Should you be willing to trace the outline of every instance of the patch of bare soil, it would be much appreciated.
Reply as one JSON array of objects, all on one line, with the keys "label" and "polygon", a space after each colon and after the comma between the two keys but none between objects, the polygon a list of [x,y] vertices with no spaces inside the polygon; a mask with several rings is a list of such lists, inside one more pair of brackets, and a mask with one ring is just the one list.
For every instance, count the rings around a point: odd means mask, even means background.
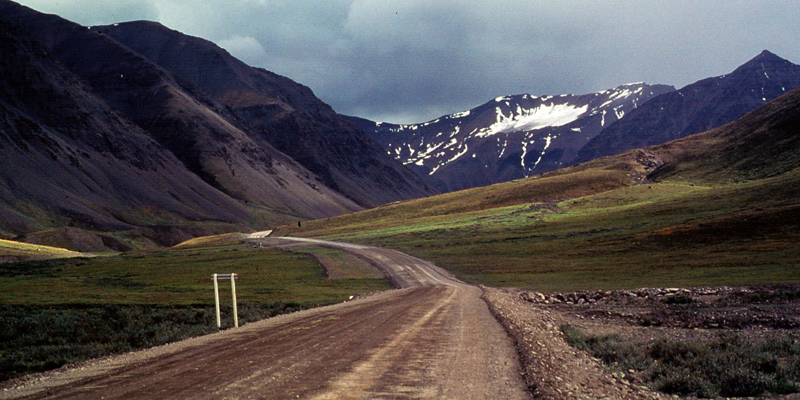
[{"label": "patch of bare soil", "polygon": [[[648,387],[641,371],[606,365],[586,352],[569,345],[561,328],[568,325],[592,336],[616,335],[625,341],[642,343],[664,339],[691,342],[716,339],[725,334],[735,334],[750,341],[767,342],[774,338],[800,334],[800,286],[783,285],[771,287],[668,288],[545,294],[518,290],[485,288],[484,296],[496,316],[515,340],[523,365],[526,381],[537,398],[550,399],[651,399],[679,397],[656,392]],[[793,394],[771,398],[800,399],[800,395]]]}]

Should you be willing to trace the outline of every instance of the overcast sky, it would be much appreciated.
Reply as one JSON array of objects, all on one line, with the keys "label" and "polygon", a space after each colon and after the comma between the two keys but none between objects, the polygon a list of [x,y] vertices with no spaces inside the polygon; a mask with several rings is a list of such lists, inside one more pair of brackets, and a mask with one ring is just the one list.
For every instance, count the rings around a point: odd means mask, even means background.
[{"label": "overcast sky", "polygon": [[56,14],[86,26],[145,19],[156,21],[176,30],[213,41],[247,63],[276,72],[312,88],[316,95],[342,113],[383,121],[403,123],[421,122],[474,107],[501,95],[528,93],[537,95],[593,92],[632,82],[662,83],[681,87],[705,77],[726,74],[766,49],[795,63],[800,63],[800,3],[796,0],[635,0],[625,1],[579,0],[544,1],[528,0],[268,0],[16,0],[39,11]]}]

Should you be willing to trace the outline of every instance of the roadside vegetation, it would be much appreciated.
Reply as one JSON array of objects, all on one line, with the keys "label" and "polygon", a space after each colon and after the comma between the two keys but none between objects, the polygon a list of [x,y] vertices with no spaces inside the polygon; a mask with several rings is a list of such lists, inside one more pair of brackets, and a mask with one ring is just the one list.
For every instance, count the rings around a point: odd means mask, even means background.
[{"label": "roadside vegetation", "polygon": [[[0,305],[0,323],[3,327],[0,333],[0,381],[28,373],[45,371],[65,365],[99,357],[152,347],[217,331],[214,305],[205,304],[189,305],[167,305],[163,304],[143,305],[117,304],[100,305],[76,304],[49,306],[25,305]],[[239,323],[243,324],[306,308],[307,305],[292,303],[261,303],[239,302],[238,307]],[[230,300],[221,309],[223,328],[233,326],[231,305]]]},{"label": "roadside vegetation", "polygon": [[[217,331],[214,307],[212,273],[238,273],[236,284],[240,324],[302,309],[344,301],[354,295],[388,289],[389,282],[362,265],[350,270],[345,262],[335,265],[343,276],[329,280],[325,267],[312,255],[259,248],[236,235],[225,235],[159,251],[138,252],[106,257],[58,259],[7,263],[0,264],[0,353],[0,380],[102,356],[145,348]],[[224,281],[219,285],[224,329],[233,326],[230,285]],[[347,256],[325,248],[324,253],[331,261]]]},{"label": "roadside vegetation", "polygon": [[724,397],[746,397],[800,393],[800,327],[797,316],[800,294],[800,285],[777,285],[762,287],[687,290],[683,294],[661,297],[611,296],[609,302],[581,305],[562,304],[555,306],[554,312],[571,311],[580,315],[559,327],[566,341],[574,347],[587,351],[617,373],[636,383],[642,383],[667,394],[705,398]]},{"label": "roadside vegetation", "polygon": [[570,344],[582,350],[586,350],[605,363],[622,371],[638,371],[644,383],[664,393],[683,396],[694,396],[702,398],[759,396],[766,393],[777,394],[797,393],[800,380],[800,339],[797,335],[787,334],[765,340],[751,340],[734,333],[720,333],[715,339],[686,340],[663,338],[657,340],[639,341],[626,340],[615,334],[598,336],[589,335],[570,325],[563,325],[561,329]]}]

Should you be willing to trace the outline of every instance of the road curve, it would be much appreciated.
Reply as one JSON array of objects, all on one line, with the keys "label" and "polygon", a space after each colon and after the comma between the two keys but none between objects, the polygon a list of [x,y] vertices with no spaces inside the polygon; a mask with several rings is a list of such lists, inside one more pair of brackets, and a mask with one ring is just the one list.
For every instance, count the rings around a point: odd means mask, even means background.
[{"label": "road curve", "polygon": [[465,284],[448,272],[427,261],[394,250],[361,245],[328,241],[316,239],[287,237],[285,238],[264,238],[260,241],[263,245],[281,247],[287,247],[307,245],[312,245],[342,250],[356,255],[368,261],[376,268],[382,271],[392,282],[396,288],[415,288],[427,286],[460,286]]},{"label": "road curve", "polygon": [[465,284],[431,263],[393,250],[301,238],[260,238],[255,240],[267,246],[315,245],[339,249],[361,257],[383,271],[399,289],[353,301],[273,318],[210,335],[143,351],[90,362],[77,367],[48,374],[0,392],[0,398],[43,399],[366,399],[530,399],[521,379],[516,353],[508,336],[490,314],[486,305],[480,298],[480,289]]}]

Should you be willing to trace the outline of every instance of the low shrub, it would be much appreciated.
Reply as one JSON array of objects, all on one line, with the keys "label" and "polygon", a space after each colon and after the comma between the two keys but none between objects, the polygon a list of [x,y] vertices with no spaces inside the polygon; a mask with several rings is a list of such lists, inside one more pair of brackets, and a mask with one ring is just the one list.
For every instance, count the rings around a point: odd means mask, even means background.
[{"label": "low shrub", "polygon": [[[6,380],[24,374],[49,370],[68,364],[104,356],[151,347],[217,331],[214,306],[205,305],[183,306],[153,305],[112,305],[96,306],[78,305],[53,307],[0,305],[0,380]],[[242,324],[302,309],[302,305],[286,303],[258,304],[260,303],[239,303],[239,320]],[[223,327],[233,326],[231,306],[223,308]]]},{"label": "low shrub", "polygon": [[642,352],[636,348],[637,344],[624,340],[618,335],[587,336],[578,329],[570,325],[563,325],[560,328],[569,344],[579,349],[591,352],[593,356],[610,365],[618,365],[623,369],[636,369],[645,367],[648,361]]},{"label": "low shrub", "polygon": [[734,334],[722,334],[712,340],[696,340],[660,339],[653,341],[629,341],[615,335],[589,336],[569,324],[560,328],[569,344],[587,351],[605,363],[625,371],[631,369],[637,370],[646,384],[662,392],[673,395],[707,398],[718,396],[731,397],[745,397],[758,396],[765,393],[784,394],[800,392],[800,342],[796,335],[785,335],[760,342],[747,340],[742,336]]}]

